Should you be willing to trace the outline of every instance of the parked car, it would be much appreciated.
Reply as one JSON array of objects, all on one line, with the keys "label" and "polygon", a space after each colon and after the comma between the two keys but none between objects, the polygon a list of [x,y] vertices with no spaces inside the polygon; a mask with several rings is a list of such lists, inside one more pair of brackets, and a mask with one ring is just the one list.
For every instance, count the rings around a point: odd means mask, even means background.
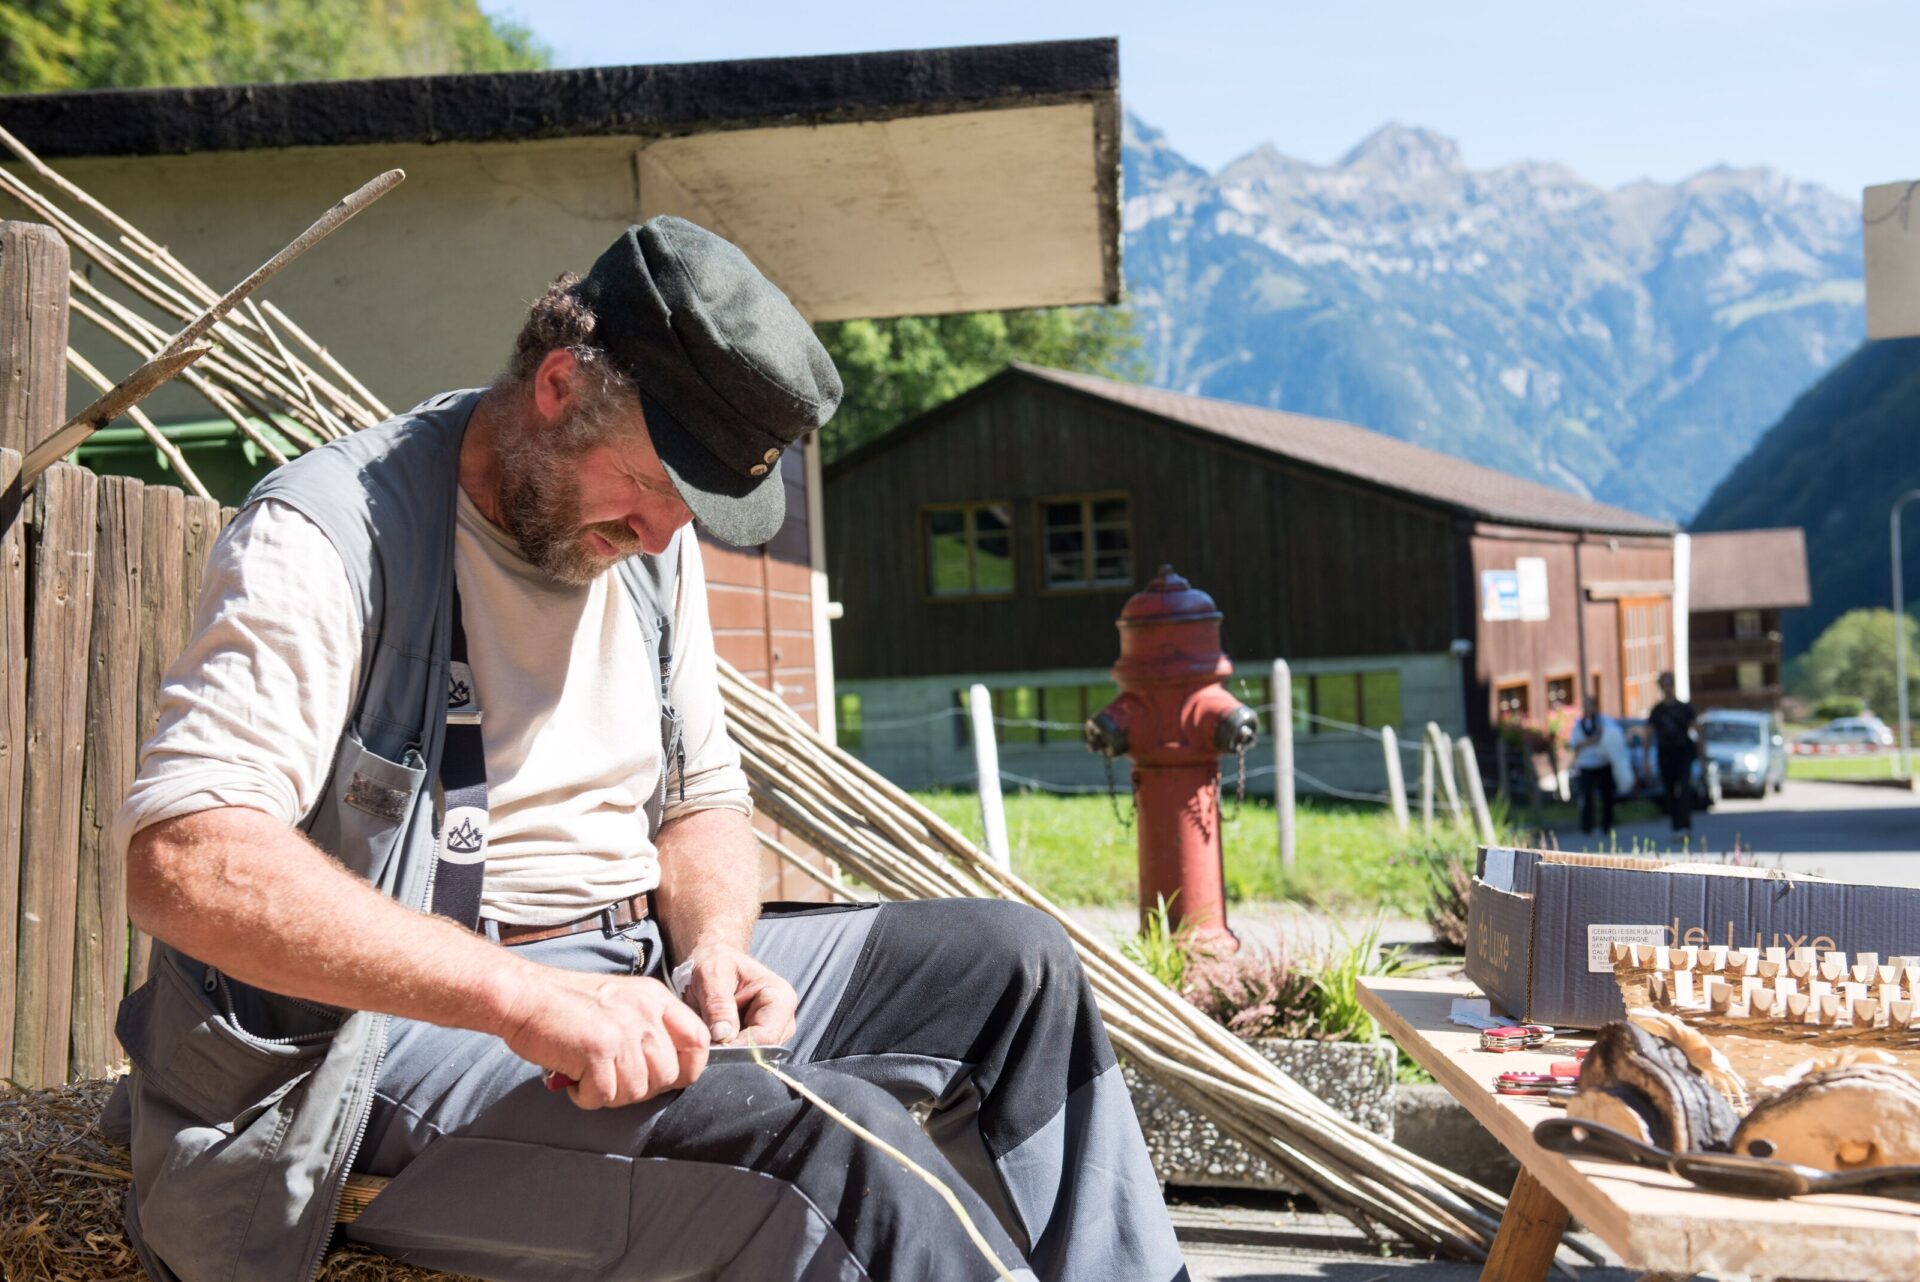
[{"label": "parked car", "polygon": [[1801,734],[1795,742],[1813,745],[1853,745],[1872,748],[1893,746],[1895,736],[1891,728],[1878,718],[1870,715],[1835,718],[1824,726]]},{"label": "parked car", "polygon": [[[1621,719],[1620,725],[1626,741],[1635,781],[1633,789],[1621,799],[1662,800],[1663,793],[1658,764],[1658,754],[1649,723],[1643,718]],[[1709,756],[1705,761],[1696,758],[1690,771],[1690,780],[1694,795],[1693,806],[1695,810],[1708,810],[1722,798],[1719,764]]]},{"label": "parked car", "polygon": [[1723,790],[1762,798],[1770,788],[1777,792],[1783,790],[1787,772],[1787,755],[1784,733],[1770,713],[1724,709],[1709,709],[1699,717],[1698,725],[1710,760],[1715,763]]}]

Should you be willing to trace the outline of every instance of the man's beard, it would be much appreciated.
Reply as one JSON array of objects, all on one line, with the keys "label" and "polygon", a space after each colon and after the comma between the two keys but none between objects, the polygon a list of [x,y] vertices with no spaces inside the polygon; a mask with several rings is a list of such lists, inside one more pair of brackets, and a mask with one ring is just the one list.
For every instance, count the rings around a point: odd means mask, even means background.
[{"label": "man's beard", "polygon": [[[573,586],[587,585],[617,561],[642,550],[638,539],[624,522],[581,523],[578,466],[585,449],[562,446],[515,427],[499,434],[496,445],[501,471],[498,501],[502,527],[518,544],[524,556],[551,579]],[[588,545],[587,534],[597,534],[615,549],[614,557],[601,556]]]}]

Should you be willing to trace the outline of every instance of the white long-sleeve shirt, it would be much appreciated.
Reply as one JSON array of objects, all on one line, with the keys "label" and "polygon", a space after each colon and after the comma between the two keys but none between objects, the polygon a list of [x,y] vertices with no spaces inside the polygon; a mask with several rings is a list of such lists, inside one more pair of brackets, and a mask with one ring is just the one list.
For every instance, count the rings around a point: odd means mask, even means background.
[{"label": "white long-sleeve shirt", "polygon": [[[659,704],[637,619],[611,571],[580,588],[548,579],[460,493],[454,560],[469,654],[482,709],[489,815],[482,913],[507,924],[554,925],[658,885],[659,865],[643,809],[661,779]],[[268,500],[244,510],[222,535],[210,558],[196,610],[193,638],[163,679],[158,730],[142,748],[137,777],[114,822],[112,841],[121,854],[136,831],[161,820],[221,806],[247,806],[294,824],[318,802],[357,690],[361,625],[339,554],[318,528],[291,507]],[[670,698],[685,719],[685,798],[677,776],[669,790],[664,820],[715,807],[751,813],[745,776],[724,723],[699,543],[687,537],[678,576]]]}]

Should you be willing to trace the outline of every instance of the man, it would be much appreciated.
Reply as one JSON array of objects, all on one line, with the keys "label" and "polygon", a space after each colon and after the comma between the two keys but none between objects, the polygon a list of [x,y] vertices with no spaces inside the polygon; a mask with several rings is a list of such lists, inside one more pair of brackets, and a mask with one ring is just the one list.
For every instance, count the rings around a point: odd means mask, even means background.
[{"label": "man", "polygon": [[1600,831],[1613,831],[1616,794],[1615,765],[1619,732],[1614,722],[1601,714],[1597,695],[1588,694],[1584,707],[1584,715],[1575,724],[1570,736],[1576,786],[1580,794],[1580,821],[1582,834],[1594,833],[1597,808]]},{"label": "man", "polygon": [[838,405],[839,377],[804,321],[737,248],[685,221],[661,217],[624,233],[581,280],[564,276],[532,309],[507,370],[489,389],[449,394],[285,466],[262,483],[212,555],[192,642],[164,681],[162,718],[114,830],[127,852],[130,913],[156,940],[151,981],[124,1002],[118,1028],[134,1067],[108,1123],[130,1134],[134,1171],[128,1229],[156,1279],[307,1279],[320,1261],[349,1170],[393,1177],[347,1235],[421,1266],[500,1279],[983,1279],[998,1275],[936,1192],[752,1064],[709,1062],[709,1045],[741,1038],[788,1046],[794,1076],[953,1188],[1001,1265],[1021,1279],[1172,1279],[1186,1275],[1091,994],[1063,930],[1041,913],[990,901],[761,909],[746,786],[720,707],[694,518],[735,545],[765,543],[785,514],[779,457]]},{"label": "man", "polygon": [[1662,698],[1647,715],[1653,736],[1663,794],[1666,800],[1672,832],[1690,832],[1693,796],[1691,777],[1693,762],[1702,754],[1691,703],[1676,699],[1674,678],[1672,672],[1662,672],[1657,679]]}]

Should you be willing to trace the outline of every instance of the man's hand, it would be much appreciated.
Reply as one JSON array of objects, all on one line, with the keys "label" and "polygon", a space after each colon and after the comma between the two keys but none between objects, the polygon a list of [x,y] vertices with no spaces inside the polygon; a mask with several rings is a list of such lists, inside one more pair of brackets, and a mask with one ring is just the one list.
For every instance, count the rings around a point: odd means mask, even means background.
[{"label": "man's hand", "polygon": [[686,994],[688,1004],[704,1019],[715,1043],[731,1043],[744,1032],[758,1045],[784,1044],[794,1034],[797,996],[789,983],[744,950],[729,944],[715,942],[698,945],[687,959],[693,966]]},{"label": "man's hand", "polygon": [[665,985],[648,977],[595,975],[539,966],[535,977],[524,988],[503,1036],[510,1049],[531,1063],[574,1080],[567,1092],[578,1107],[590,1109],[624,1106],[691,1085],[706,1067],[709,1033],[701,1018]]}]

